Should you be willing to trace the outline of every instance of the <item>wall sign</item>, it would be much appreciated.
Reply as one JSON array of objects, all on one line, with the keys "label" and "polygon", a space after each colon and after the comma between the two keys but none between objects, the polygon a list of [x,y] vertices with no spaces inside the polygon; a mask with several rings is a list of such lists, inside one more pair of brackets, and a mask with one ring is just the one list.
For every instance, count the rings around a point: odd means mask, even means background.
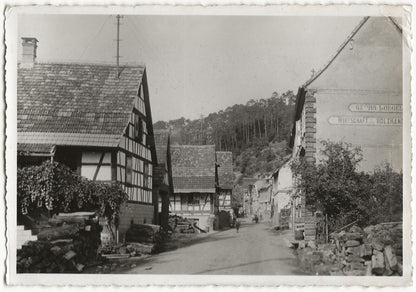
[{"label": "wall sign", "polygon": [[329,124],[336,125],[360,125],[391,126],[398,126],[402,125],[402,118],[400,117],[379,117],[357,116],[331,116],[328,120]]},{"label": "wall sign", "polygon": [[398,104],[372,104],[364,103],[362,104],[358,103],[354,103],[349,105],[349,107],[350,111],[357,112],[366,112],[387,113],[402,113],[402,105]]}]

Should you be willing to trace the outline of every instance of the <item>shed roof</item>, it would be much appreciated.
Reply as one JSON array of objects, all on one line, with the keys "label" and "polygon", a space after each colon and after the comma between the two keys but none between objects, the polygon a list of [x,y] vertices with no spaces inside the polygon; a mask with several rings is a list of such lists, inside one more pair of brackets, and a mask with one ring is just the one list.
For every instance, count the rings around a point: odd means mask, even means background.
[{"label": "shed roof", "polygon": [[62,145],[103,146],[112,147],[116,146],[128,122],[145,70],[144,65],[126,66],[121,66],[118,73],[115,65],[64,63],[37,63],[31,68],[19,68],[17,84],[18,110],[18,143],[44,143]]},{"label": "shed roof", "polygon": [[215,145],[171,145],[171,157],[173,181],[175,193],[189,193],[198,192],[215,193]]},{"label": "shed roof", "polygon": [[219,187],[223,189],[232,189],[234,184],[233,162],[232,152],[218,151],[216,153],[216,160],[219,166],[218,171],[218,179]]},{"label": "shed roof", "polygon": [[35,154],[49,156],[53,155],[55,151],[55,146],[51,144],[34,144],[18,143],[17,146],[17,151],[21,156]]}]

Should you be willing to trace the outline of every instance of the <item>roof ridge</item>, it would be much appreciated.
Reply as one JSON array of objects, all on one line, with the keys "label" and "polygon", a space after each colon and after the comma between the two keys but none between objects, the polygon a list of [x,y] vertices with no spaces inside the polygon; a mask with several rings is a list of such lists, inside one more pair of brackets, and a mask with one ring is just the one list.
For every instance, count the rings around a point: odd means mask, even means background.
[{"label": "roof ridge", "polygon": [[[88,66],[93,66],[112,67],[117,67],[117,65],[113,63],[108,62],[93,62],[67,61],[55,61],[52,60],[48,61],[36,61],[35,65],[67,65]],[[144,62],[131,62],[128,64],[123,64],[119,65],[119,67],[124,68],[130,68],[141,67],[145,68],[146,66]],[[22,62],[18,62],[19,65]]]},{"label": "roof ridge", "polygon": [[337,57],[343,50],[350,41],[362,27],[367,21],[370,17],[366,15],[353,30],[343,43],[340,46],[337,50],[334,55],[332,55],[328,62],[314,75],[306,81],[304,85],[302,85],[302,89],[308,86],[322,74]]},{"label": "roof ridge", "polygon": [[49,108],[47,107],[41,108],[43,109],[24,108],[16,109],[19,111],[46,111],[50,112],[50,111],[78,113],[82,113],[101,114],[124,114],[127,112],[125,111],[117,110],[117,109],[110,111],[100,111],[92,112],[87,109],[74,109],[74,110],[62,108],[57,108],[53,106],[49,106]]}]

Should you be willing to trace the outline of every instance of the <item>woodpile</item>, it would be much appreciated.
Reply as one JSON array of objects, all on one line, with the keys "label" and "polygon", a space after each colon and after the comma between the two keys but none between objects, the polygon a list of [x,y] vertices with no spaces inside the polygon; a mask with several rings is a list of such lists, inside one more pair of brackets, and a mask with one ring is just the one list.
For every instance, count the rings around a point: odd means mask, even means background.
[{"label": "woodpile", "polygon": [[355,225],[346,230],[331,234],[331,243],[316,246],[314,242],[303,242],[299,243],[301,262],[310,270],[321,275],[338,275],[367,276],[375,275],[380,276],[401,276],[403,272],[402,269],[402,223],[391,223],[369,226],[363,229]]},{"label": "woodpile", "polygon": [[88,263],[97,259],[98,255],[98,250],[101,244],[100,235],[102,228],[94,217],[95,213],[91,213],[81,212],[83,213],[60,214],[55,216],[49,220],[49,226],[39,230],[38,236],[38,240],[29,242],[17,251],[17,273],[34,273],[81,272]]},{"label": "woodpile", "polygon": [[175,215],[170,215],[168,221],[168,227],[170,231],[178,233],[207,233],[207,231],[202,229],[197,226],[195,221]]}]

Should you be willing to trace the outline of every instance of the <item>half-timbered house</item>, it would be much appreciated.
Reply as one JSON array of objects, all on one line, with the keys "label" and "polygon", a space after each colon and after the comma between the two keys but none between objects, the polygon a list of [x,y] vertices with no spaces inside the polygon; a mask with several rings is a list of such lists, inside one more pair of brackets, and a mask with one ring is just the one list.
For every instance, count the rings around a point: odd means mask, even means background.
[{"label": "half-timbered house", "polygon": [[63,63],[36,63],[37,40],[33,38],[23,38],[23,57],[18,69],[17,91],[18,103],[18,146],[18,164],[22,166],[39,162],[50,157],[65,164],[80,175],[92,180],[110,183],[119,181],[128,195],[129,200],[122,208],[118,224],[119,239],[123,241],[123,235],[131,223],[152,223],[154,219],[154,204],[152,194],[152,176],[156,155],[153,135],[152,120],[145,65],[125,65],[121,66],[97,64]]},{"label": "half-timbered house", "polygon": [[153,184],[154,200],[158,202],[155,206],[155,212],[157,223],[163,227],[168,229],[169,209],[169,199],[173,194],[174,191],[173,186],[172,169],[170,147],[170,134],[169,130],[155,130],[154,133],[155,143],[158,162],[153,169]]},{"label": "half-timbered house", "polygon": [[217,172],[218,170],[218,184],[219,206],[219,210],[231,211],[231,201],[234,184],[233,161],[232,152],[220,151],[216,151],[216,160],[218,167]]},{"label": "half-timbered house", "polygon": [[215,145],[171,145],[172,174],[173,178],[174,192],[170,199],[170,212],[193,221],[202,229],[207,229],[212,230],[218,201],[217,194],[217,182],[215,152]]}]

